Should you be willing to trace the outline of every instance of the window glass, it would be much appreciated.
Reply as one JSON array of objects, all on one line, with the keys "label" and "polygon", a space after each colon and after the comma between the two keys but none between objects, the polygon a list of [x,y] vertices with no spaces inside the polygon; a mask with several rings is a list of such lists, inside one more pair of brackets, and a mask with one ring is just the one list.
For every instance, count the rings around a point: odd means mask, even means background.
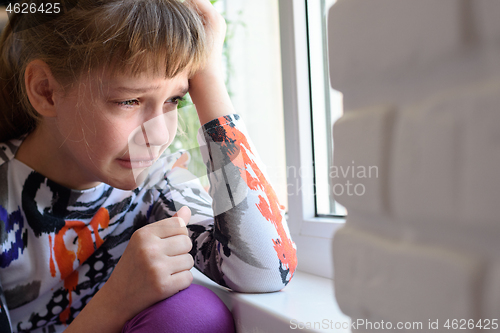
[{"label": "window glass", "polygon": [[330,87],[329,78],[327,40],[327,11],[337,0],[307,0],[307,15],[310,71],[312,119],[314,150],[314,162],[316,202],[316,212],[318,216],[332,215],[343,216],[347,213],[344,207],[335,201],[332,194],[332,179],[329,175],[333,165],[333,143],[332,128],[334,123],[343,113],[342,94]]},{"label": "window glass", "polygon": [[268,181],[272,184],[281,204],[288,208],[288,195],[295,195],[291,186],[287,187],[287,171],[285,149],[284,120],[283,100],[281,64],[281,57],[278,0],[226,0],[224,12],[227,24],[226,50],[228,78],[228,87],[234,107],[244,120],[248,133],[262,161]]}]

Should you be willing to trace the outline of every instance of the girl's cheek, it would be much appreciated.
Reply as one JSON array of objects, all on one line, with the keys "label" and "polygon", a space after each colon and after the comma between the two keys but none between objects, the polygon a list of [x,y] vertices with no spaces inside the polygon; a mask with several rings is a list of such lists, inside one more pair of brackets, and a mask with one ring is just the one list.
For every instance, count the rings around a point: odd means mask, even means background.
[{"label": "girl's cheek", "polygon": [[175,136],[176,134],[178,123],[178,116],[177,111],[176,111],[169,114],[168,113],[165,120],[168,127],[172,134],[172,136]]}]

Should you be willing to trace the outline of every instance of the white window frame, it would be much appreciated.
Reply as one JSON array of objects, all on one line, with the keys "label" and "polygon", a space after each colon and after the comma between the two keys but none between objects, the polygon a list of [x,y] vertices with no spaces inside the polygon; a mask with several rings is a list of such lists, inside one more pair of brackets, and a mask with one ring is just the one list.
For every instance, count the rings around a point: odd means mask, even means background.
[{"label": "white window frame", "polygon": [[287,181],[296,190],[288,194],[288,224],[293,238],[298,249],[299,270],[329,278],[333,278],[333,271],[331,247],[334,232],[344,225],[345,218],[338,218],[316,217],[314,190],[313,151],[309,65],[306,9],[306,0],[279,0],[283,87],[285,134],[287,171],[292,170],[296,172],[287,172]]}]

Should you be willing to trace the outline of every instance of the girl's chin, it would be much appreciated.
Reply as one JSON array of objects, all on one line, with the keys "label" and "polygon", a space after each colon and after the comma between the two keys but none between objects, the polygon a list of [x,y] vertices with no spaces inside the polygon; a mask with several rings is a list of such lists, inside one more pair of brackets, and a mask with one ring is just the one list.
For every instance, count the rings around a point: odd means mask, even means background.
[{"label": "girl's chin", "polygon": [[122,173],[123,176],[118,178],[116,173],[113,178],[109,178],[107,184],[117,189],[129,191],[134,190],[142,185],[148,175],[149,168],[145,168],[140,172],[133,172],[130,169],[129,172]]},{"label": "girl's chin", "polygon": [[119,171],[109,174],[104,182],[108,185],[114,188],[121,190],[130,191],[136,189],[141,183],[137,183],[132,172],[131,171],[125,172],[118,170]]},{"label": "girl's chin", "polygon": [[120,190],[129,191],[135,190],[139,185],[135,183],[136,182],[132,180],[131,182],[116,181],[112,181],[107,184],[111,186],[113,186],[112,187]]}]

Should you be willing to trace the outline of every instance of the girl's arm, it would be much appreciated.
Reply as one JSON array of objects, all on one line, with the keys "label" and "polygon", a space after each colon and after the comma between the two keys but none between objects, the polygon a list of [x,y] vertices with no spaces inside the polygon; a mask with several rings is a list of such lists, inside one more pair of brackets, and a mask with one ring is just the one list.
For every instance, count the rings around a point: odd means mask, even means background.
[{"label": "girl's arm", "polygon": [[211,120],[234,113],[234,109],[227,91],[224,80],[222,66],[222,52],[226,29],[226,24],[224,19],[215,9],[211,4],[209,0],[190,0],[204,20],[210,51],[205,67],[193,76],[190,81],[190,88],[189,92],[193,102],[195,104],[201,124],[205,124]]},{"label": "girl's arm", "polygon": [[129,318],[126,318],[117,311],[113,310],[117,307],[113,302],[113,298],[106,294],[105,286],[94,295],[90,301],[64,331],[66,333],[82,333],[86,332],[105,333],[117,333],[121,332],[124,325]]},{"label": "girl's arm", "polygon": [[245,129],[238,115],[231,115],[216,119],[204,125],[201,130],[201,149],[208,173],[210,184],[209,195],[187,169],[176,167],[166,173],[166,185],[151,213],[153,221],[173,215],[177,209],[185,205],[191,209],[192,216],[188,227],[193,244],[192,254],[195,259],[195,266],[202,272],[216,282],[237,291],[248,292],[268,292],[280,290],[289,283],[294,273],[297,262],[295,245],[291,239],[285,218],[285,208],[280,205],[273,189],[267,181],[260,162],[251,143],[245,133]]}]

